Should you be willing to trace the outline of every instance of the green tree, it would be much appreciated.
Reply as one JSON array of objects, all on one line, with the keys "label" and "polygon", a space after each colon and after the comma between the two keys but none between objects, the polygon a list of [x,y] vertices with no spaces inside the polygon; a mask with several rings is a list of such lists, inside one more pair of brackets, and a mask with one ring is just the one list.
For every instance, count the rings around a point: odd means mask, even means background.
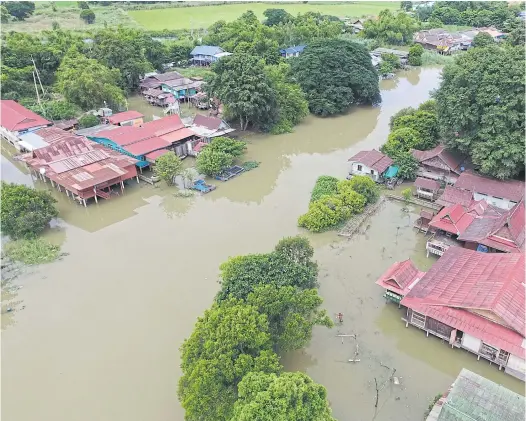
[{"label": "green tree", "polygon": [[266,18],[265,25],[270,26],[274,26],[279,24],[283,24],[294,20],[294,17],[287,12],[283,9],[270,8],[264,11],[263,14]]},{"label": "green tree", "polygon": [[380,102],[378,75],[372,64],[370,56],[365,46],[341,39],[321,39],[312,41],[300,56],[293,61],[292,68],[295,77],[305,93],[311,112],[324,116],[345,112],[352,104],[375,103]]},{"label": "green tree", "polygon": [[24,20],[29,17],[34,13],[35,9],[35,3],[28,1],[9,1],[3,3],[10,15],[14,17],[15,19],[20,21]]},{"label": "green tree", "polygon": [[279,375],[252,372],[246,375],[239,384],[239,398],[235,404],[233,417],[231,421],[265,421],[276,420],[299,421],[336,421],[332,416],[325,388],[313,382],[309,376],[301,372],[285,373]]},{"label": "green tree", "polygon": [[79,119],[79,128],[87,128],[95,126],[99,124],[100,124],[99,118],[96,116],[92,114],[86,114]]},{"label": "green tree", "polygon": [[394,122],[400,117],[414,114],[417,110],[412,107],[405,107],[400,110],[391,116],[389,125],[391,130],[393,129]]},{"label": "green tree", "polygon": [[412,197],[413,193],[412,194],[412,189],[409,187],[401,191],[402,196],[404,199],[406,203],[408,203]]},{"label": "green tree", "polygon": [[202,150],[197,157],[196,162],[196,167],[199,172],[206,175],[210,176],[214,176],[220,173],[225,169],[233,165],[234,158],[231,154],[216,150],[207,146]]},{"label": "green tree", "polygon": [[298,290],[291,286],[279,287],[273,284],[260,284],[247,296],[247,303],[256,307],[260,313],[264,314],[268,317],[271,339],[277,351],[282,352],[299,349],[307,346],[311,339],[313,326],[320,326],[333,327],[332,319],[326,315],[326,311],[318,309],[324,300],[318,294],[317,289]]},{"label": "green tree", "polygon": [[42,233],[52,219],[59,215],[55,206],[56,200],[47,192],[39,191],[23,185],[1,182],[1,204],[2,233],[8,235],[14,239],[21,238],[33,238]]},{"label": "green tree", "polygon": [[431,17],[433,19],[437,19],[446,24],[457,25],[461,23],[461,15],[460,11],[454,8],[448,7],[434,7]]},{"label": "green tree", "polygon": [[492,36],[485,32],[480,32],[473,38],[472,47],[486,47],[495,44],[495,42],[492,37]]},{"label": "green tree", "polygon": [[431,16],[433,11],[433,7],[427,6],[421,6],[416,8],[415,13],[419,21],[423,22],[428,21],[428,20]]},{"label": "green tree", "polygon": [[393,130],[396,130],[404,128],[410,128],[417,132],[419,137],[419,142],[413,146],[415,149],[424,150],[432,149],[438,144],[439,130],[437,117],[435,114],[424,111],[416,111],[414,114],[402,116],[396,119],[393,123]]},{"label": "green tree", "polygon": [[313,264],[312,260],[311,260],[314,254],[314,250],[307,238],[300,236],[296,236],[294,237],[285,237],[279,241],[275,248],[275,252],[288,260],[301,265],[309,266]]},{"label": "green tree", "polygon": [[344,203],[342,199],[337,195],[333,196],[323,196],[318,200],[309,204],[309,208],[307,213],[299,217],[298,221],[298,225],[307,229],[313,232],[319,232],[335,226],[347,219],[351,216],[351,211]]},{"label": "green tree", "polygon": [[3,23],[8,23],[10,15],[8,10],[7,9],[4,5],[0,5],[0,22]]},{"label": "green tree", "polygon": [[399,169],[397,175],[399,177],[408,180],[414,180],[416,177],[419,164],[418,160],[413,156],[411,152],[405,151],[396,154],[394,158],[394,163]]},{"label": "green tree", "polygon": [[439,126],[446,145],[469,155],[475,165],[479,166],[481,172],[499,178],[509,178],[517,175],[524,169],[525,105],[524,101],[525,83],[524,52],[522,47],[499,48],[495,46],[484,48],[474,48],[458,57],[455,62],[447,65],[443,71],[441,84],[435,95],[437,105]]},{"label": "green tree", "polygon": [[42,113],[42,108],[44,108],[44,113],[45,117],[51,120],[56,120],[71,119],[76,117],[80,111],[77,106],[67,101],[63,100],[52,100],[50,101],[42,102],[42,107],[37,103],[27,107],[37,113]]},{"label": "green tree", "polygon": [[380,190],[378,186],[370,177],[366,176],[353,176],[352,180],[343,180],[346,182],[348,181],[348,184],[351,189],[365,197],[367,203],[375,203],[378,199],[380,194]]},{"label": "green tree", "polygon": [[164,180],[167,184],[172,185],[174,184],[174,178],[182,173],[183,169],[183,163],[181,159],[173,152],[169,152],[156,159],[154,167],[154,171],[155,175]]},{"label": "green tree", "polygon": [[181,347],[182,370],[183,374],[179,382],[178,395],[182,405],[186,412],[185,417],[189,421],[208,420],[227,421],[231,419],[233,406],[237,396],[237,385],[245,375],[252,371],[268,373],[278,373],[281,369],[278,356],[272,351],[272,344],[266,315],[259,313],[256,307],[248,305],[238,300],[228,300],[220,305],[215,304],[197,321],[194,331]]},{"label": "green tree", "polygon": [[93,57],[109,68],[119,70],[121,78],[120,83],[121,87],[130,92],[135,90],[139,87],[140,79],[146,72],[152,70],[152,66],[146,58],[147,39],[142,31],[130,28],[125,28],[120,26],[116,30],[112,28],[105,29],[97,32],[94,38],[94,45],[92,53]]},{"label": "green tree", "polygon": [[435,115],[437,114],[437,109],[436,102],[434,99],[430,99],[426,101],[419,105],[418,110],[419,111],[423,111],[431,113]]},{"label": "green tree", "polygon": [[413,6],[412,1],[402,1],[400,7],[402,10],[407,11],[411,11]]},{"label": "green tree", "polygon": [[85,1],[78,1],[77,3],[79,8],[82,9],[88,9],[90,8],[87,2]]},{"label": "green tree", "polygon": [[279,63],[281,64],[265,67],[265,72],[269,79],[276,94],[278,113],[278,121],[272,129],[272,133],[277,134],[291,132],[293,127],[301,122],[307,116],[309,111],[308,107],[308,103],[303,92],[298,84],[293,81],[290,66],[286,63]]},{"label": "green tree", "polygon": [[245,299],[258,285],[265,284],[272,284],[279,287],[284,286],[292,286],[302,289],[316,288],[317,284],[317,265],[313,262],[308,262],[305,264],[300,264],[291,260],[289,256],[276,252],[262,254],[252,254],[230,258],[220,266],[221,274],[221,289],[215,300],[219,302],[226,300],[231,295],[236,298]]},{"label": "green tree", "polygon": [[242,156],[246,150],[246,142],[226,137],[219,136],[213,139],[210,144],[205,147],[214,151],[228,154],[235,158]]},{"label": "green tree", "polygon": [[381,55],[382,63],[388,63],[388,64],[392,70],[391,71],[391,72],[401,67],[401,65],[399,57],[394,54],[390,53],[385,53]]},{"label": "green tree", "polygon": [[346,208],[346,212],[350,215],[355,214],[362,213],[367,202],[366,197],[359,193],[355,191],[352,187],[350,180],[341,180],[338,184],[338,193],[337,197],[341,199],[344,207]]},{"label": "green tree", "polygon": [[419,134],[414,130],[410,128],[400,128],[393,131],[389,134],[387,142],[380,148],[383,153],[394,159],[398,153],[404,152],[408,152],[416,147],[421,141]]},{"label": "green tree", "polygon": [[265,130],[273,126],[276,120],[276,94],[269,79],[265,73],[263,63],[256,57],[245,54],[235,54],[219,61],[213,67],[214,75],[209,81],[207,88],[211,96],[216,96],[227,108],[232,117],[239,120],[241,130],[246,130],[251,122],[256,128]]},{"label": "green tree", "polygon": [[378,20],[367,20],[364,24],[364,29],[358,34],[362,37],[371,39],[375,39],[382,43],[397,45],[405,45],[413,41],[413,35],[419,28],[419,23],[405,12],[392,12],[387,9],[379,13]]},{"label": "green tree", "polygon": [[115,69],[109,69],[105,66],[96,60],[90,59],[79,53],[76,49],[72,49],[64,58],[57,72],[57,90],[70,102],[77,105],[85,110],[102,107],[106,103],[113,108],[118,108],[118,106],[124,103],[124,95],[121,89],[117,85],[120,78],[119,70]]},{"label": "green tree", "polygon": [[424,53],[424,49],[421,44],[415,44],[410,47],[409,51],[408,62],[411,66],[421,66],[422,64],[422,54]]},{"label": "green tree", "polygon": [[336,177],[328,176],[321,176],[317,178],[317,179],[314,187],[312,191],[310,201],[313,202],[320,199],[322,196],[327,195],[331,196],[337,193],[337,188],[338,180]]}]

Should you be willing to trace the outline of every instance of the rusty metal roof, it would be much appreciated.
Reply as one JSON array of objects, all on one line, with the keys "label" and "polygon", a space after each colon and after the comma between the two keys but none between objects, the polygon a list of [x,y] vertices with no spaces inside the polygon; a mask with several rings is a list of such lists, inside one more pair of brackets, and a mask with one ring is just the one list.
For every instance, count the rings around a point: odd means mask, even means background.
[{"label": "rusty metal roof", "polygon": [[447,185],[444,191],[440,197],[436,201],[437,204],[444,206],[450,206],[456,204],[460,204],[464,206],[468,206],[472,200],[473,193],[470,191],[460,189],[453,186]]},{"label": "rusty metal roof", "polygon": [[112,124],[119,124],[123,122],[140,118],[143,118],[144,116],[143,114],[137,111],[132,110],[128,110],[123,112],[117,113],[109,117],[108,121]]},{"label": "rusty metal roof", "polygon": [[458,153],[451,151],[447,150],[443,144],[440,144],[434,148],[430,150],[423,151],[417,150],[412,150],[412,154],[419,162],[430,166],[434,166],[430,160],[438,157],[444,164],[448,166],[450,170],[460,175],[460,168],[463,162],[462,157]]},{"label": "rusty metal roof", "polygon": [[457,188],[495,197],[507,199],[518,202],[524,197],[525,183],[517,180],[499,180],[478,175],[471,172],[465,172],[460,175],[454,186]]},{"label": "rusty metal roof", "polygon": [[417,177],[417,178],[414,183],[415,186],[433,191],[437,191],[440,187],[440,183],[438,181],[425,178],[421,177]]}]

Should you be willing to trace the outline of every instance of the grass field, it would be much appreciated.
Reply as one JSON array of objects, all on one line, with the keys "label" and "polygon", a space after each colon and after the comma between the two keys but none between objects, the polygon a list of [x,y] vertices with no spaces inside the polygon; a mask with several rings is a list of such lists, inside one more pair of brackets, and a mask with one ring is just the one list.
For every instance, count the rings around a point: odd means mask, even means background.
[{"label": "grass field", "polygon": [[382,9],[399,9],[399,2],[338,2],[325,4],[307,3],[280,4],[274,3],[246,3],[223,5],[186,7],[163,9],[141,10],[128,11],[128,15],[143,27],[150,30],[200,28],[207,28],[218,20],[233,21],[248,10],[252,10],[261,20],[265,10],[269,8],[282,8],[294,15],[311,11],[341,17],[359,17],[367,15],[377,15]]}]

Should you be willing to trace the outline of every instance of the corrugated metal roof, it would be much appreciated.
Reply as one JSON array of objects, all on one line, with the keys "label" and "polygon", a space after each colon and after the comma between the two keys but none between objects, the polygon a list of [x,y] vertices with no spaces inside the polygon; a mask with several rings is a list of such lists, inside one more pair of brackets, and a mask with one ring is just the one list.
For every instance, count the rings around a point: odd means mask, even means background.
[{"label": "corrugated metal roof", "polygon": [[361,163],[368,167],[377,170],[381,174],[390,166],[393,164],[393,160],[386,155],[374,149],[369,151],[361,151],[356,154],[347,161],[352,162],[356,162]]},{"label": "corrugated metal roof", "polygon": [[201,46],[199,46],[194,47],[190,54],[192,56],[196,55],[213,56],[216,54],[223,52],[224,50],[218,46],[199,45]]},{"label": "corrugated metal roof", "polygon": [[188,128],[181,128],[181,129],[171,132],[160,137],[165,140],[171,143],[172,143],[183,140],[196,135],[197,134],[190,129]]},{"label": "corrugated metal roof", "polygon": [[507,199],[518,202],[524,197],[525,183],[517,180],[499,180],[481,176],[470,172],[465,172],[460,175],[454,186],[457,188],[495,197]]},{"label": "corrugated metal roof", "polygon": [[134,143],[130,145],[125,146],[125,150],[136,156],[140,156],[156,150],[165,148],[170,146],[172,143],[159,137],[152,137],[142,141]]},{"label": "corrugated metal roof", "polygon": [[111,116],[108,119],[111,124],[119,124],[123,122],[140,118],[143,118],[144,116],[143,114],[137,111],[132,110],[128,110],[128,111],[118,113]]},{"label": "corrugated metal roof", "polygon": [[437,204],[444,206],[450,206],[456,204],[460,204],[464,206],[468,206],[472,201],[473,193],[469,191],[460,189],[453,186],[447,185],[444,191],[440,197],[436,201]]},{"label": "corrugated metal roof", "polygon": [[409,258],[408,260],[401,262],[396,262],[383,274],[379,278],[376,282],[376,284],[386,289],[389,289],[402,295],[405,296],[413,285],[416,280],[421,278],[424,274],[424,272],[419,271]]},{"label": "corrugated metal roof", "polygon": [[447,150],[443,144],[439,144],[439,145],[432,149],[427,151],[413,150],[412,151],[413,156],[421,163],[425,163],[427,165],[434,166],[429,162],[425,162],[437,157],[446,165],[450,168],[449,169],[457,174],[460,174],[460,169],[463,162],[462,157],[458,154],[454,152]]},{"label": "corrugated metal roof", "polygon": [[522,421],[526,418],[525,409],[525,398],[522,396],[504,387],[466,369],[463,369],[453,384],[444,401],[437,421],[472,421],[476,420],[493,421]]},{"label": "corrugated metal roof", "polygon": [[417,178],[414,183],[415,186],[433,191],[437,191],[440,187],[440,183],[438,181],[425,178],[421,177],[417,177]]},{"label": "corrugated metal roof", "polygon": [[476,217],[468,212],[462,205],[456,204],[442,209],[430,222],[429,226],[455,235],[459,235],[463,233]]},{"label": "corrugated metal roof", "polygon": [[[483,253],[452,246],[447,250],[407,295],[403,304],[411,308],[415,305],[455,307],[459,309],[484,310],[492,312],[518,333],[524,336],[525,330],[525,291],[524,254],[492,253]],[[490,322],[494,325],[499,326],[495,322]]]},{"label": "corrugated metal roof", "polygon": [[13,100],[0,100],[0,125],[10,131],[20,131],[51,124],[51,122],[30,110],[24,107],[15,101]]}]

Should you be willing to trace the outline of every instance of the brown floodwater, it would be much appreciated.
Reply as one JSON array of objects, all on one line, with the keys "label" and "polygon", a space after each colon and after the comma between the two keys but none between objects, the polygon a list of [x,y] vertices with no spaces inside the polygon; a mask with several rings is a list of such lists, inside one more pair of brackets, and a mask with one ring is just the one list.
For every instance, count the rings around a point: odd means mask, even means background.
[{"label": "brown floodwater", "polygon": [[[261,161],[261,167],[223,184],[209,195],[186,198],[175,197],[173,188],[131,184],[123,196],[85,208],[77,206],[55,190],[62,218],[45,235],[53,242],[60,243],[67,256],[57,262],[28,271],[14,281],[16,287],[2,298],[14,309],[2,318],[2,414],[6,420],[104,421],[183,420],[183,411],[175,395],[180,374],[178,348],[204,310],[210,306],[217,289],[218,266],[230,256],[269,251],[283,237],[304,232],[295,225],[299,215],[306,211],[313,182],[322,173],[344,178],[347,169],[346,160],[359,149],[378,147],[387,139],[389,116],[403,107],[419,105],[438,86],[440,69],[426,68],[400,74],[396,81],[382,81],[382,106],[357,108],[344,116],[322,119],[310,117],[291,134],[276,136],[255,135],[247,137],[249,144],[247,158]],[[410,257],[424,270],[434,261],[425,257],[423,238],[410,229],[417,211],[403,212],[400,204],[388,202],[362,229],[362,233],[351,240],[343,240],[333,232],[308,236],[316,249],[316,258],[320,265],[320,291],[329,314],[345,313],[341,334],[357,334],[360,363],[348,363],[355,353],[355,342],[337,337],[337,329],[315,329],[311,345],[305,350],[285,355],[283,361],[287,370],[303,370],[327,388],[334,414],[340,420],[420,420],[431,398],[448,387],[463,366],[520,392],[524,385],[470,354],[452,348],[401,322],[402,312],[394,305],[385,304],[375,280],[392,262]],[[4,149],[2,161],[2,177],[17,182],[32,182]],[[395,368],[400,384],[385,383],[391,372],[382,365]],[[375,418],[375,377],[380,387],[379,403]]]}]

